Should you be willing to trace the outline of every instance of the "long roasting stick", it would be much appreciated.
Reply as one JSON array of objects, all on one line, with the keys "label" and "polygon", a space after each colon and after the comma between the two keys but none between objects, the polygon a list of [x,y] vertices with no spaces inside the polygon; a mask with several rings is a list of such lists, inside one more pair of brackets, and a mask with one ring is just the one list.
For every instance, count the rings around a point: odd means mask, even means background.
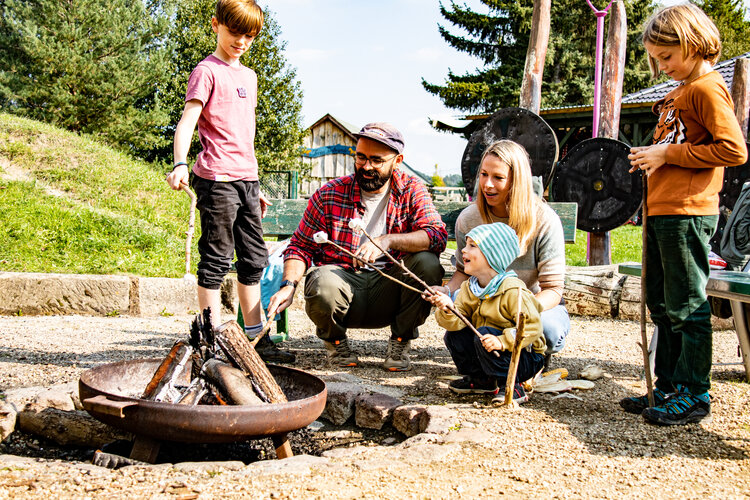
[{"label": "long roasting stick", "polygon": [[513,406],[513,392],[521,350],[521,345],[524,336],[525,320],[525,316],[522,312],[522,287],[518,286],[518,307],[516,317],[516,333],[507,376],[506,379],[505,396],[503,405],[509,407]]},{"label": "long roasting stick", "polygon": [[[349,227],[356,231],[361,231],[373,244],[379,250],[396,265],[407,275],[413,279],[425,288],[425,292],[418,293],[426,293],[429,295],[434,295],[437,293],[433,288],[412,272],[401,262],[396,259],[381,247],[367,232],[362,223],[361,219],[351,219],[349,223]],[[457,310],[453,304],[448,306],[449,310],[461,320],[477,337],[481,338],[482,334],[476,329],[466,317]],[[499,357],[498,353],[493,351],[495,356]]]},{"label": "long roasting stick", "polygon": [[650,355],[648,347],[648,340],[646,324],[646,294],[647,260],[647,228],[648,220],[647,197],[647,182],[648,176],[644,173],[642,176],[643,191],[642,218],[642,270],[641,274],[640,315],[641,339],[640,345],[643,355],[645,376],[647,387],[647,391],[649,406],[653,407],[655,403],[654,398],[650,362]]}]

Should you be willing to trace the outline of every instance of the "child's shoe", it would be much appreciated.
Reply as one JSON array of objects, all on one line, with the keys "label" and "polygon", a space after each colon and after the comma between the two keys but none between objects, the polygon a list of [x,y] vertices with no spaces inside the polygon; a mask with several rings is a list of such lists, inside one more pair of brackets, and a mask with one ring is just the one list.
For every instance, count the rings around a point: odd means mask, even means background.
[{"label": "child's shoe", "polygon": [[[530,399],[525,389],[521,383],[515,383],[513,390],[513,401],[519,405],[525,403]],[[504,391],[493,397],[491,404],[496,407],[504,406],[505,398]]]},{"label": "child's shoe", "polygon": [[497,394],[499,390],[495,378],[479,379],[468,376],[464,376],[462,379],[454,380],[449,383],[449,389],[453,392],[459,394]]},{"label": "child's shoe", "polygon": [[[641,414],[645,409],[649,407],[648,395],[636,397],[630,397],[620,400],[619,404],[626,412],[634,414]],[[653,391],[654,395],[654,406],[660,406],[668,398],[670,394],[664,392],[655,387]]]},{"label": "child's shoe", "polygon": [[710,408],[710,398],[707,392],[702,394],[693,395],[683,387],[678,387],[678,391],[670,396],[660,405],[653,407],[644,409],[642,414],[645,419],[653,423],[664,425],[684,425],[690,423],[705,421],[706,423],[710,422],[712,418]]}]

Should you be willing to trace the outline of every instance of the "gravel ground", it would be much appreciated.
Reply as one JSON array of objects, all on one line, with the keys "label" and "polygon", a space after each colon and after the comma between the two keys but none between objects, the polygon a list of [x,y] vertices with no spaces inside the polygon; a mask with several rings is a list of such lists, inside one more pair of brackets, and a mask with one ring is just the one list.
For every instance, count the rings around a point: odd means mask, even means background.
[{"label": "gravel ground", "polygon": [[[486,397],[458,397],[448,392],[445,377],[456,373],[442,342],[442,331],[431,317],[413,347],[414,371],[393,374],[380,369],[388,335],[387,330],[354,330],[350,336],[364,366],[350,371],[370,383],[402,392],[404,403],[446,404],[458,410],[460,430],[452,443],[376,446],[379,436],[344,433],[350,441],[369,444],[345,449],[324,464],[266,471],[255,465],[199,470],[174,466],[130,467],[113,471],[88,465],[82,450],[44,450],[46,443],[12,434],[0,450],[0,498],[19,497],[87,498],[102,497],[200,498],[228,497],[275,498],[467,498],[503,494],[515,497],[548,498],[687,497],[750,498],[750,389],[741,366],[723,364],[739,362],[734,331],[715,333],[712,414],[712,423],[674,428],[655,427],[619,409],[618,399],[643,392],[638,323],[576,317],[566,350],[553,358],[551,368],[567,368],[573,379],[586,364],[599,364],[610,376],[597,380],[595,389],[575,394],[582,399],[556,398],[549,394],[532,394],[530,402],[512,411],[490,408]],[[162,356],[176,339],[186,337],[190,317],[130,318],[64,317],[0,317],[0,389],[75,382],[83,369],[118,360]],[[325,369],[322,345],[297,302],[290,312],[291,340],[284,344],[298,354],[298,367],[316,374],[334,373]],[[295,451],[315,453],[314,446]],[[237,459],[229,449],[224,460]],[[319,451],[331,445],[318,442]]]}]

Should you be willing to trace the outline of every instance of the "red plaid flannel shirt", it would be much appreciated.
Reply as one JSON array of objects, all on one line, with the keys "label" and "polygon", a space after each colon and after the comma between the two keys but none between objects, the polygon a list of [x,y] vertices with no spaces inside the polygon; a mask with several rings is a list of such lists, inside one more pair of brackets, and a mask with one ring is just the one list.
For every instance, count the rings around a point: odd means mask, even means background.
[{"label": "red plaid flannel shirt", "polygon": [[[310,199],[306,210],[285,251],[285,260],[296,259],[304,261],[307,267],[334,264],[347,268],[352,268],[352,259],[331,245],[327,244],[318,245],[313,240],[313,234],[323,230],[330,240],[353,252],[359,247],[360,235],[352,231],[348,225],[350,218],[361,218],[365,211],[360,199],[360,189],[352,174],[329,182],[314,193]],[[445,249],[447,240],[447,231],[425,186],[416,179],[402,172],[398,169],[394,169],[391,184],[390,198],[387,206],[386,229],[387,234],[408,233],[423,230],[428,234],[430,241],[429,251],[439,254]],[[402,252],[390,251],[395,258],[400,259],[406,255]]]}]

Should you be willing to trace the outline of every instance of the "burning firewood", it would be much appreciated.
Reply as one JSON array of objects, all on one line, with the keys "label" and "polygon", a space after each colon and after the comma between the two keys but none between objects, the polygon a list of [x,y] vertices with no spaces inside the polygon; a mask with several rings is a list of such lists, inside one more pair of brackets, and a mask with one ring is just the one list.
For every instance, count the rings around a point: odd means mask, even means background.
[{"label": "burning firewood", "polygon": [[162,362],[144,391],[142,398],[149,400],[157,401],[172,402],[180,396],[180,392],[177,388],[177,381],[182,376],[193,351],[192,347],[183,341],[176,341],[168,354]]}]

